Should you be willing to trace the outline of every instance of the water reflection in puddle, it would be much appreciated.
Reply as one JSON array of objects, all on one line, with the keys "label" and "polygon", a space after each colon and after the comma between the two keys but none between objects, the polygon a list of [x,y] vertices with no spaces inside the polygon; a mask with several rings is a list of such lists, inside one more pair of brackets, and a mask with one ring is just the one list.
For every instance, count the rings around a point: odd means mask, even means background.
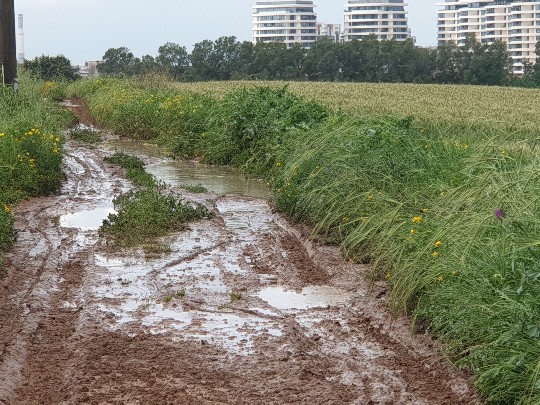
[{"label": "water reflection in puddle", "polygon": [[240,173],[225,167],[213,166],[209,166],[192,161],[168,161],[147,166],[147,171],[166,183],[177,186],[200,184],[210,191],[219,194],[227,194],[247,196],[261,198],[267,198],[269,195],[268,187],[260,181],[246,178]]},{"label": "water reflection in puddle", "polygon": [[281,287],[266,287],[256,295],[273,307],[281,310],[304,309],[340,305],[344,305],[351,296],[349,294],[329,286],[314,286],[304,288],[300,294],[293,291],[287,290]]},{"label": "water reflection in puddle", "polygon": [[58,218],[58,223],[61,227],[72,228],[76,228],[86,230],[97,230],[102,224],[103,220],[107,218],[110,213],[117,213],[112,206],[108,206],[106,207],[102,207],[92,210],[63,215]]}]

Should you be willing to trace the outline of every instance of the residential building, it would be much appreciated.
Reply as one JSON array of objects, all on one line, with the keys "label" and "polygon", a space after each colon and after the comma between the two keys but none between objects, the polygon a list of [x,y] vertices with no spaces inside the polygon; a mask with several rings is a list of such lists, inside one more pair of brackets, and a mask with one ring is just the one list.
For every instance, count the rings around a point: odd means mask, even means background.
[{"label": "residential building", "polygon": [[536,58],[535,47],[537,42],[540,38],[540,0],[498,0],[482,1],[460,0],[449,0],[436,4],[441,8],[438,12],[438,44],[453,40],[459,45],[463,45],[468,35],[473,34],[479,42],[490,44],[498,40],[506,42],[513,65],[513,74],[523,75],[525,63],[534,63]]},{"label": "residential building", "polygon": [[341,42],[341,24],[328,24],[319,22],[316,23],[317,35],[318,39],[327,38],[331,40],[336,43]]},{"label": "residential building", "polygon": [[345,6],[344,19],[344,41],[361,40],[373,35],[379,40],[405,40],[411,37],[410,31],[408,28],[408,21],[406,8],[407,4],[402,0],[349,0]]},{"label": "residential building", "polygon": [[99,76],[98,67],[98,65],[103,62],[101,61],[86,61],[84,66],[78,66],[79,72],[82,78],[87,77],[95,77]]},{"label": "residential building", "polygon": [[316,19],[315,6],[313,1],[303,0],[276,0],[272,1],[257,1],[253,9],[252,19],[253,23],[253,43],[266,42],[284,42],[289,48],[299,43],[303,48],[309,48],[317,39]]}]

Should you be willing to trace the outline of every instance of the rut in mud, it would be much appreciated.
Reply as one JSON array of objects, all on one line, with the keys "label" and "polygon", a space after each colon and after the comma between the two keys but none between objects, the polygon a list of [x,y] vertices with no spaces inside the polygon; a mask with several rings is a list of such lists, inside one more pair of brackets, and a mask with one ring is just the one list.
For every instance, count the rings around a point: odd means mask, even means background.
[{"label": "rut in mud", "polygon": [[209,205],[217,216],[190,225],[190,229],[159,240],[160,245],[169,246],[171,251],[149,250],[111,251],[97,233],[97,226],[110,209],[113,197],[131,188],[118,169],[103,162],[108,150],[92,149],[68,141],[65,168],[66,179],[60,195],[27,201],[20,205],[16,213],[17,243],[7,258],[7,275],[0,290],[0,404],[202,403],[441,404],[480,403],[466,376],[454,371],[439,354],[439,347],[426,336],[410,336],[408,319],[393,319],[384,309],[385,288],[369,298],[367,285],[355,275],[366,270],[361,266],[344,262],[336,248],[311,243],[302,228],[295,227],[273,211],[265,199],[234,195],[184,193],[185,197]]}]

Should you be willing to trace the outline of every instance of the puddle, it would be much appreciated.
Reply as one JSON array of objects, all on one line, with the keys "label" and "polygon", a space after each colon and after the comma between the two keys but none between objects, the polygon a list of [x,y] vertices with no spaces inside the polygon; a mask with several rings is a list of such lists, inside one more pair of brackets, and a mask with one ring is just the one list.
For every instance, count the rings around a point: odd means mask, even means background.
[{"label": "puddle", "polygon": [[94,210],[84,211],[60,216],[58,220],[58,225],[67,228],[76,228],[84,230],[97,230],[102,224],[103,220],[107,218],[109,214],[117,212],[112,207],[108,206],[106,207],[101,207]]},{"label": "puddle", "polygon": [[275,230],[277,226],[274,221],[274,217],[267,202],[262,200],[240,199],[231,200],[229,199],[218,199],[215,206],[222,216],[227,228],[231,230],[241,239],[249,243],[251,243],[254,234],[260,234]]},{"label": "puddle", "polygon": [[[175,186],[200,184],[211,192],[218,194],[238,195],[266,199],[270,197],[270,191],[263,180],[251,179],[247,178],[239,171],[233,168],[222,166],[215,166],[202,164],[196,161],[182,160],[168,160],[163,162],[147,165],[146,170],[158,179],[168,184]],[[105,146],[111,150],[121,150],[128,153],[158,158],[170,158],[170,152],[161,146],[127,139],[121,139],[108,142]]]},{"label": "puddle", "polygon": [[266,287],[256,295],[273,307],[282,310],[305,309],[330,306],[337,306],[345,304],[352,295],[329,286],[305,287],[300,294],[280,287]]},{"label": "puddle", "polygon": [[147,171],[166,183],[176,186],[185,185],[193,185],[200,184],[208,190],[217,194],[222,194],[239,195],[260,198],[269,198],[269,190],[261,180],[249,179],[233,169],[217,166],[209,166],[193,161],[168,161],[147,166]]}]

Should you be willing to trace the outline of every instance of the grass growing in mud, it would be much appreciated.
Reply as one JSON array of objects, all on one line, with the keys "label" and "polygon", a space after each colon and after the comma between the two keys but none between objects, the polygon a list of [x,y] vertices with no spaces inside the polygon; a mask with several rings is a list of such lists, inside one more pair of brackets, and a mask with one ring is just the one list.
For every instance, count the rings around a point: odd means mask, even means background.
[{"label": "grass growing in mud", "polygon": [[[453,125],[440,116],[430,119],[424,114],[420,126],[411,118],[370,116],[332,111],[279,89],[263,88],[241,89],[225,94],[221,100],[128,81],[99,79],[82,83],[74,91],[85,98],[98,121],[114,129],[126,122],[139,122],[135,137],[157,137],[168,144],[178,156],[197,157],[205,162],[231,164],[266,176],[273,191],[277,208],[296,220],[310,224],[329,241],[341,245],[344,255],[350,260],[372,264],[374,277],[387,280],[391,290],[390,305],[396,310],[411,314],[447,344],[447,350],[458,366],[469,368],[475,373],[475,381],[488,403],[540,403],[540,383],[538,363],[540,356],[540,307],[537,300],[540,286],[540,183],[538,141],[523,128],[515,133],[506,131],[513,118],[490,127]],[[506,110],[502,107],[496,111],[504,121]],[[464,103],[469,89],[462,89]],[[168,122],[156,124],[156,116]],[[454,85],[453,91],[459,93],[461,88]]]},{"label": "grass growing in mud", "polygon": [[117,152],[104,160],[110,163],[115,164],[127,169],[127,177],[143,189],[122,194],[113,201],[117,214],[110,214],[99,230],[101,236],[107,237],[112,244],[118,247],[129,247],[152,243],[155,238],[165,235],[174,230],[182,230],[186,228],[186,223],[211,216],[210,211],[203,205],[196,203],[185,202],[173,193],[167,193],[165,186],[157,181],[153,176],[146,172],[144,162],[138,157],[125,154],[121,152]]},{"label": "grass growing in mud", "polygon": [[77,141],[89,144],[96,144],[102,141],[101,134],[100,136],[99,132],[91,129],[87,129],[83,128],[83,129],[77,128],[79,129],[72,129],[69,133],[71,138]]},{"label": "grass growing in mud", "polygon": [[22,75],[20,90],[15,94],[11,89],[0,87],[0,271],[3,266],[3,252],[10,248],[14,240],[13,223],[13,210],[19,201],[28,197],[49,194],[57,190],[62,179],[61,167],[64,139],[59,132],[73,122],[73,115],[47,99],[47,87],[41,82]]}]

